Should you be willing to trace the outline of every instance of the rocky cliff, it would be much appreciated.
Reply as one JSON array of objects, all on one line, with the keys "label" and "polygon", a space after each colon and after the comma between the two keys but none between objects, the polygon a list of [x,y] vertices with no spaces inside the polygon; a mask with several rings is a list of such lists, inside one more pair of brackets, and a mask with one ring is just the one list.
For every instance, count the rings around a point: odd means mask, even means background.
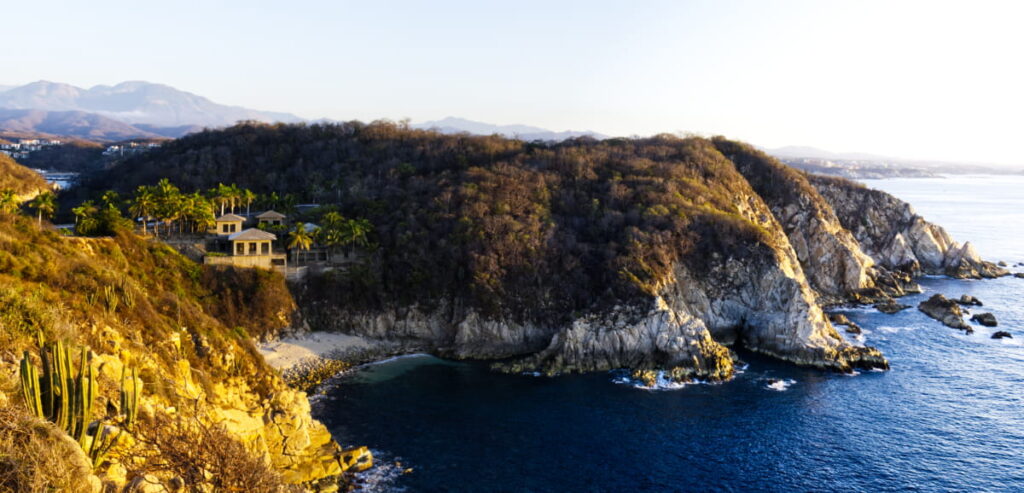
[{"label": "rocky cliff", "polygon": [[839,178],[809,175],[810,181],[832,207],[843,226],[853,234],[865,252],[881,265],[893,270],[902,270],[918,274],[940,274],[963,278],[989,278],[1007,275],[1007,271],[990,262],[982,260],[970,242],[960,245],[940,226],[928,222],[916,213],[910,205],[884,192],[870,189],[850,180]]},{"label": "rocky cliff", "polygon": [[805,175],[748,145],[719,138],[714,140],[716,147],[731,160],[769,207],[785,231],[811,286],[823,297],[830,301],[842,301],[852,292],[874,287],[872,272],[874,260],[864,253],[850,232],[843,227],[830,206],[810,183]]},{"label": "rocky cliff", "polygon": [[247,124],[185,137],[109,171],[107,182],[130,188],[165,176],[187,188],[207,188],[229,180],[262,193],[290,193],[350,217],[366,218],[374,227],[372,243],[359,263],[313,277],[295,293],[309,326],[378,338],[452,357],[502,360],[499,366],[514,371],[589,371],[623,367],[666,370],[682,378],[728,378],[733,360],[725,346],[734,343],[796,363],[826,368],[885,367],[885,360],[875,350],[847,345],[822,314],[822,303],[884,301],[913,289],[911,274],[941,270],[961,274],[983,264],[967,249],[936,238],[943,259],[933,266],[921,233],[903,233],[910,252],[925,268],[912,269],[894,255],[890,233],[889,216],[906,207],[900,202],[860,204],[876,210],[873,233],[855,223],[857,205],[837,200],[816,181],[745,145],[723,139],[681,138],[665,134],[643,139],[577,139],[556,143],[526,142],[494,136],[445,135],[391,124],[350,122],[336,125],[293,126]]},{"label": "rocky cliff", "polygon": [[[512,310],[485,311],[460,296],[446,297],[440,305],[383,306],[370,310],[354,308],[341,301],[322,296],[339,286],[321,278],[302,288],[298,298],[311,326],[389,340],[459,358],[507,359],[495,366],[508,371],[540,371],[548,374],[629,368],[637,371],[664,370],[679,380],[731,378],[734,360],[726,346],[740,340],[744,347],[803,365],[847,371],[857,368],[887,368],[887,362],[877,349],[851,346],[842,339],[822,313],[815,287],[839,298],[851,291],[873,286],[869,271],[873,264],[802,175],[789,173],[776,187],[803,186],[801,193],[764,200],[771,178],[750,180],[741,171],[760,176],[762,163],[735,164],[736,156],[721,152],[709,141],[688,141],[709,172],[704,190],[690,193],[711,195],[728,186],[729,194],[716,204],[717,211],[685,209],[688,221],[681,225],[689,234],[675,241],[688,245],[683,252],[673,247],[662,256],[652,254],[618,272],[637,289],[630,297],[615,297],[609,305],[595,304],[561,318],[519,317]],[[777,219],[784,212],[788,228]],[[814,272],[814,281],[808,282],[806,271]],[[669,213],[654,209],[651,215]]]},{"label": "rocky cliff", "polygon": [[[6,214],[0,222],[0,409],[29,426],[18,433],[38,434],[38,439],[0,442],[0,463],[8,456],[25,457],[11,475],[1,475],[0,483],[17,491],[123,491],[161,491],[185,488],[189,491],[293,491],[290,485],[301,485],[301,490],[334,491],[341,476],[365,450],[343,451],[323,425],[311,417],[307,395],[287,387],[260,357],[247,333],[288,325],[295,307],[281,277],[268,274],[248,279],[253,283],[268,284],[283,296],[262,299],[263,307],[252,306],[244,301],[260,289],[239,281],[229,288],[205,284],[203,269],[166,246],[125,233],[115,238],[68,238],[38,227],[29,219]],[[138,421],[96,465],[81,447],[54,426],[28,415],[18,381],[18,366],[24,352],[39,367],[39,344],[58,340],[74,348],[72,365],[77,368],[79,347],[87,348],[98,385],[94,416],[102,426],[116,426],[115,416],[124,413],[118,395],[125,368],[135,368],[142,385]],[[52,438],[62,436],[73,444],[69,453],[50,457],[44,452]],[[230,310],[236,319],[222,315]]]}]

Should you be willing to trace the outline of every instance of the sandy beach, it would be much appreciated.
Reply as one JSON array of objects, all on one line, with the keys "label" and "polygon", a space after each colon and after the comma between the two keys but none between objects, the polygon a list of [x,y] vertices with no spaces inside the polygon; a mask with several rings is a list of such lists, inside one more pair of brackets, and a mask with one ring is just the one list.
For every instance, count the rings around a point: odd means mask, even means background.
[{"label": "sandy beach", "polygon": [[312,332],[301,336],[284,338],[271,342],[258,344],[258,349],[270,366],[279,370],[286,370],[302,364],[325,358],[338,357],[348,354],[365,352],[380,346],[381,342],[361,337],[337,333],[319,332]]}]

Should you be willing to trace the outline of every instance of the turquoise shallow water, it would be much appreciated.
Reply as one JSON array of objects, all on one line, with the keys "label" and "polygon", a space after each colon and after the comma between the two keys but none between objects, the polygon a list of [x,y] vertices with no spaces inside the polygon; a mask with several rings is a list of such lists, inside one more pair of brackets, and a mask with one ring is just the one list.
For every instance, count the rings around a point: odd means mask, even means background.
[{"label": "turquoise shallow water", "polygon": [[[368,444],[384,464],[367,478],[369,491],[929,491],[1024,491],[1024,280],[1012,278],[981,281],[962,281],[936,277],[920,280],[927,292],[903,299],[913,305],[935,292],[976,295],[1016,339],[991,340],[992,329],[978,327],[971,336],[946,328],[913,309],[889,316],[867,308],[843,311],[866,330],[861,341],[879,348],[889,357],[893,370],[846,376],[799,368],[740,352],[750,366],[733,381],[716,385],[691,385],[677,390],[649,391],[613,382],[615,374],[600,374],[546,378],[494,374],[480,364],[413,356],[366,367],[347,375],[317,404],[319,416],[342,442]],[[945,180],[891,180],[870,183],[910,201],[923,216],[946,227],[959,240],[970,239],[987,258],[1024,261],[1021,177],[963,177]],[[397,474],[410,466],[411,474]]]}]

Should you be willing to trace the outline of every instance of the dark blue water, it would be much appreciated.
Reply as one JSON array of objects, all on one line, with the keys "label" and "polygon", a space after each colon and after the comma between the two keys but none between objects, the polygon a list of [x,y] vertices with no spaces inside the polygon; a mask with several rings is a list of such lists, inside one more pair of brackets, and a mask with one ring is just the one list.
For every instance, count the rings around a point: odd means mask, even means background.
[{"label": "dark blue water", "polygon": [[[366,367],[347,376],[318,404],[320,417],[343,443],[370,445],[383,465],[368,476],[368,491],[554,491],[1024,491],[1024,279],[961,281],[939,278],[922,279],[926,293],[903,299],[911,305],[935,292],[976,295],[1016,339],[991,340],[992,329],[978,327],[972,336],[945,327],[912,309],[890,316],[866,309],[843,312],[866,329],[861,342],[880,348],[891,361],[892,371],[846,376],[804,369],[741,352],[749,367],[733,381],[717,385],[691,385],[677,390],[651,391],[612,382],[613,374],[598,374],[549,378],[495,374],[479,364],[414,357]],[[989,245],[989,250],[1006,250],[1006,245]],[[773,385],[771,379],[781,379],[790,385]]]}]

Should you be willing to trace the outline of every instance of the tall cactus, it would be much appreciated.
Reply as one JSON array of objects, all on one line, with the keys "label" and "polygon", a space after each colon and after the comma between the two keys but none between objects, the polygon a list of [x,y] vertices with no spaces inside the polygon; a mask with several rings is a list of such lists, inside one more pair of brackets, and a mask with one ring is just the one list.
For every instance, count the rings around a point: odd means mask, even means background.
[{"label": "tall cactus", "polygon": [[45,419],[45,415],[43,410],[39,384],[39,378],[35,367],[32,363],[28,351],[25,351],[20,366],[20,374],[21,384],[25,400],[30,409],[37,417]]},{"label": "tall cactus", "polygon": [[138,377],[137,369],[133,367],[129,371],[126,367],[122,369],[120,399],[121,407],[120,405],[121,413],[124,417],[124,424],[128,431],[132,429],[137,418],[138,408],[138,398],[141,392],[141,383]]},{"label": "tall cactus", "polygon": [[[90,441],[89,429],[93,422],[93,407],[97,393],[97,379],[93,366],[93,356],[87,347],[82,347],[77,376],[73,375],[71,360],[67,347],[60,341],[39,346],[43,367],[41,376],[26,351],[20,365],[20,377],[23,394],[31,411],[41,418],[50,420],[76,440],[92,459],[94,467],[99,465],[114,446],[121,440],[121,430],[107,425],[101,421],[97,421]],[[135,368],[123,368],[121,380],[121,407],[124,427],[130,431],[137,418],[139,397],[141,393],[142,383]]]}]

